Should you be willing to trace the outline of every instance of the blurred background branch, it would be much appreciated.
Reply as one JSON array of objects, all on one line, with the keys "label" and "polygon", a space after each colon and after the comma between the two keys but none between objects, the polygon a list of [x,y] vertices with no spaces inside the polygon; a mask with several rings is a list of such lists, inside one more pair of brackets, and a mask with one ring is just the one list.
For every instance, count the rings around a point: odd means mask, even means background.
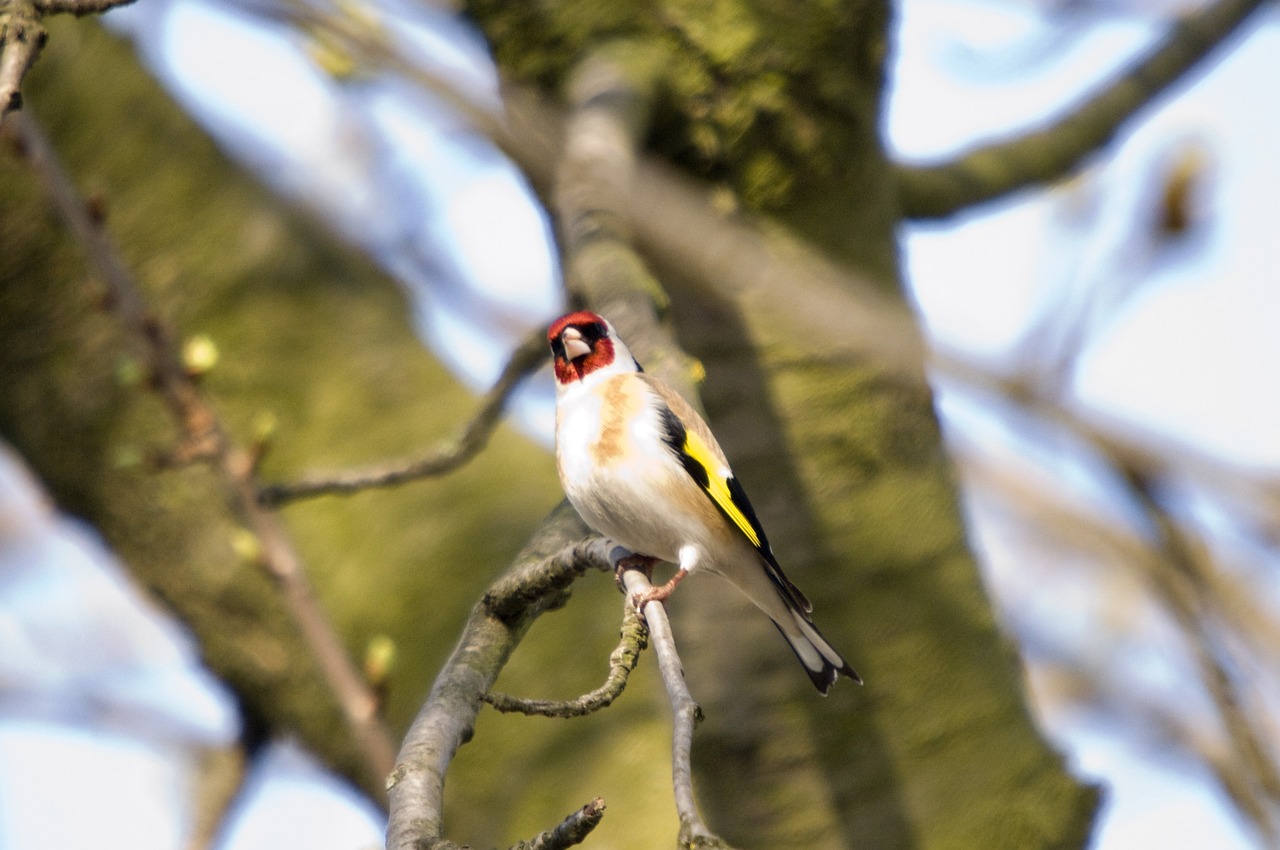
[{"label": "blurred background branch", "polygon": [[1031,186],[1054,182],[1069,176],[1086,158],[1104,148],[1136,113],[1183,79],[1237,31],[1267,0],[1214,0],[1172,22],[1164,39],[1103,87],[1083,95],[1078,105],[1043,128],[1003,141],[979,146],[945,163],[923,166],[898,165],[895,170],[904,218],[910,219],[942,218]]},{"label": "blurred background branch", "polygon": [[546,361],[548,354],[545,334],[540,327],[514,351],[495,384],[481,400],[478,410],[464,427],[460,435],[444,447],[422,457],[337,473],[313,473],[293,482],[261,485],[258,498],[266,507],[276,507],[301,499],[333,494],[347,495],[372,488],[393,486],[411,481],[444,475],[462,466],[484,449],[490,437],[500,422],[512,395],[525,379]]},{"label": "blurred background branch", "polygon": [[148,307],[124,262],[91,213],[29,111],[12,121],[20,144],[70,231],[76,236],[107,288],[106,306],[133,335],[149,369],[153,385],[161,393],[180,429],[179,455],[210,463],[217,472],[229,505],[253,536],[251,561],[262,568],[276,585],[307,646],[342,709],[351,736],[372,778],[389,774],[394,761],[392,740],[376,711],[377,700],[350,659],[327,614],[321,608],[296,551],[282,523],[260,506],[251,455],[231,442],[215,412],[201,394],[168,326]]}]

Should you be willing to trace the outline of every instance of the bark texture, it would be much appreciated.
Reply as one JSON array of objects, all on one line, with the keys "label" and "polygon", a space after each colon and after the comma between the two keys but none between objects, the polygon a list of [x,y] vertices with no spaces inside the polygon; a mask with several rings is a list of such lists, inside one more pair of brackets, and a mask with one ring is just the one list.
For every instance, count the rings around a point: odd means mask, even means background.
[{"label": "bark texture", "polygon": [[[700,795],[712,828],[738,847],[1080,847],[1088,838],[1098,795],[1072,778],[1027,714],[1016,655],[997,626],[966,539],[957,493],[929,395],[880,372],[786,318],[787,291],[777,291],[732,304],[708,296],[678,268],[657,268],[686,350],[700,358],[706,371],[702,401],[785,566],[815,603],[815,619],[868,681],[865,690],[841,682],[826,701],[814,697],[774,629],[728,587],[709,579],[684,584],[671,603],[691,689],[708,716],[695,738]],[[883,3],[672,2],[655,4],[471,4],[509,77],[555,88],[573,63],[620,40],[668,51],[649,150],[691,174],[720,185],[732,208],[767,215],[889,292],[900,292],[895,191],[878,134],[889,12]]]}]

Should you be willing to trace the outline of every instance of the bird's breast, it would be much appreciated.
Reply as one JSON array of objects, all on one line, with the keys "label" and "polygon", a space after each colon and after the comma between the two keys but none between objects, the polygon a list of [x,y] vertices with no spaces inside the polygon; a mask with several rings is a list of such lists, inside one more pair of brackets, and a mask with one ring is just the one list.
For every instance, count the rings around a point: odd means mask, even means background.
[{"label": "bird's breast", "polygon": [[702,493],[666,444],[656,401],[642,380],[614,379],[591,391],[561,396],[557,409],[557,464],[566,496],[589,526],[633,551],[674,562],[681,547],[690,544],[709,549],[722,549],[726,526],[709,499]]}]

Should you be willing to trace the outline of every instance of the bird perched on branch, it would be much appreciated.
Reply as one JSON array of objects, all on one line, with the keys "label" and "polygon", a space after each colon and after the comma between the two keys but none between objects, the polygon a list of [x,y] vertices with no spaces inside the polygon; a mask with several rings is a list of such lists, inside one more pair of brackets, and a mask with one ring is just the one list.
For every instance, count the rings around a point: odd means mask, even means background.
[{"label": "bird perched on branch", "polygon": [[860,683],[860,677],[813,625],[809,599],[783,574],[755,513],[711,431],[695,410],[669,386],[644,372],[610,324],[595,312],[580,311],[561,317],[548,328],[557,387],[556,457],[560,478],[569,500],[587,524],[633,554],[619,563],[619,570],[637,566],[648,569],[660,559],[679,568],[669,582],[632,598],[639,609],[650,600],[665,600],[684,577],[697,570],[719,574],[733,584],[772,620],[792,648],[816,687],[825,695],[840,672]]}]

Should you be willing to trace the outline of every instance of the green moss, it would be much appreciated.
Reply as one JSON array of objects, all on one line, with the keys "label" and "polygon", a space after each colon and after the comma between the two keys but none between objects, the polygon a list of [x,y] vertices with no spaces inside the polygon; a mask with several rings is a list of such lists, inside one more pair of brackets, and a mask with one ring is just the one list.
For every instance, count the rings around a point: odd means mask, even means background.
[{"label": "green moss", "polygon": [[[781,212],[797,199],[797,181],[831,190],[831,180],[843,178],[855,151],[876,146],[879,88],[865,86],[867,68],[878,69],[884,43],[867,36],[884,25],[885,7],[875,4],[731,0],[680,0],[658,4],[601,3],[590,0],[565,0],[553,3],[503,3],[475,0],[466,9],[485,31],[503,73],[517,80],[555,90],[562,88],[577,63],[607,41],[626,40],[663,52],[661,96],[653,124],[650,147],[695,173],[729,187],[752,209]],[[879,57],[858,55],[858,44],[881,44]]]},{"label": "green moss", "polygon": [[[137,67],[130,50],[90,21],[59,23],[27,89],[27,100],[82,187],[101,196],[110,231],[155,308],[180,337],[206,333],[220,354],[202,382],[236,441],[248,443],[264,410],[279,422],[262,471],[269,480],[423,453],[456,434],[477,404],[424,349],[410,326],[411,310],[392,281],[235,169]],[[220,485],[203,466],[161,473],[117,461],[171,448],[176,434],[170,414],[140,382],[118,381],[119,362],[137,355],[112,318],[97,309],[80,250],[66,235],[22,159],[5,150],[0,165],[0,431],[34,465],[62,506],[93,522],[142,581],[196,632],[207,663],[237,691],[254,726],[274,734],[296,734],[339,770],[374,790],[383,779],[366,775],[346,738],[337,709],[269,582],[233,550],[238,520],[227,512]],[[288,508],[283,513],[325,607],[357,660],[372,634],[388,634],[396,643],[400,660],[390,684],[389,714],[397,730],[407,725],[476,597],[560,496],[549,453],[504,427],[481,458],[449,478],[344,499],[326,498]]]}]

